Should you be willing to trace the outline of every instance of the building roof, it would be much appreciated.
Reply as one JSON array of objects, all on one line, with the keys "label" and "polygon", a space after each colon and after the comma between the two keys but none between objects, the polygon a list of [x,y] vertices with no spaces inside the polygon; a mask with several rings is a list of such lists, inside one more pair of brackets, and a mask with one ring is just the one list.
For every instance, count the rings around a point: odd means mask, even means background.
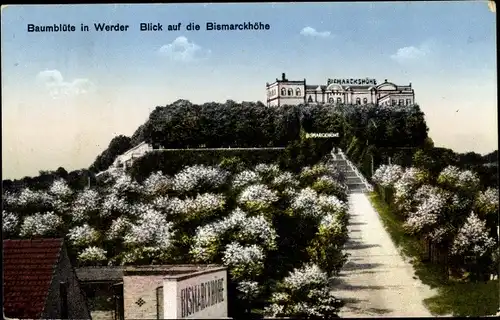
[{"label": "building roof", "polygon": [[3,301],[4,305],[4,312],[6,317],[25,319],[40,319],[44,310],[53,276],[60,257],[63,239],[40,239],[36,240],[3,240],[3,269],[4,277],[3,281],[4,289]]},{"label": "building roof", "polygon": [[187,264],[185,265],[150,265],[128,266],[96,266],[76,268],[75,270],[79,281],[86,282],[109,282],[122,281],[125,274],[154,274],[173,275],[188,274],[207,269],[221,268],[221,265],[199,265]]},{"label": "building roof", "polygon": [[310,89],[315,90],[318,88],[318,85],[306,85],[306,89]]}]

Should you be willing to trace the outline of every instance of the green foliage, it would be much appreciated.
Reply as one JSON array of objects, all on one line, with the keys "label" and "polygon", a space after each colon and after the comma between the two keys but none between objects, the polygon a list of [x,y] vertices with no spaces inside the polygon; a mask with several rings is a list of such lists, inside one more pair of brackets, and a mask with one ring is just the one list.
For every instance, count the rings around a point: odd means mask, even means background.
[{"label": "green foliage", "polygon": [[328,195],[333,195],[343,202],[347,202],[347,186],[334,179],[318,179],[312,183],[311,188],[317,192]]},{"label": "green foliage", "polygon": [[315,263],[325,271],[330,276],[338,275],[341,269],[347,261],[348,255],[343,251],[343,247],[347,240],[348,236],[346,227],[341,229],[331,228],[320,228],[315,238],[311,242],[307,249],[309,255],[312,262]]},{"label": "green foliage", "polygon": [[297,139],[300,126],[298,108],[290,106],[267,108],[261,103],[246,102],[239,104],[229,101],[223,104],[217,103],[206,103],[202,105],[196,105],[184,100],[179,100],[168,106],[156,108],[151,114],[149,119],[133,136],[135,141],[142,141],[155,142],[166,148],[182,148],[188,146],[195,147],[202,145],[209,147],[252,147],[285,146],[288,141]]},{"label": "green foliage", "polygon": [[161,151],[153,151],[136,160],[129,171],[132,177],[138,181],[143,181],[153,172],[161,171],[165,174],[172,175],[176,173],[185,166],[199,164],[215,166],[220,164],[233,170],[239,170],[243,165],[252,166],[259,163],[271,163],[275,162],[282,156],[283,150],[276,149],[260,150],[234,150],[228,149],[219,151],[207,150],[183,150]]},{"label": "green foliage", "polygon": [[107,149],[102,152],[96,159],[89,169],[93,172],[97,173],[98,172],[106,170],[109,166],[113,163],[117,156],[122,154],[134,146],[131,143],[131,138],[121,135],[120,135],[113,138],[110,143]]},{"label": "green foliage", "polygon": [[237,157],[227,157],[223,158],[222,159],[219,166],[223,169],[234,174],[243,171],[245,166],[244,163],[241,158]]}]

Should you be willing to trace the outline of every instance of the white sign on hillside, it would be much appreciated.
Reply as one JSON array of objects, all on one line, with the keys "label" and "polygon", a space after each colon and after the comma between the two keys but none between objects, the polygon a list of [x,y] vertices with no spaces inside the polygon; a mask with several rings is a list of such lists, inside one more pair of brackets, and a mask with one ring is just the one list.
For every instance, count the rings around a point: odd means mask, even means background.
[{"label": "white sign on hillside", "polygon": [[306,133],[306,138],[334,138],[339,137],[339,133]]}]

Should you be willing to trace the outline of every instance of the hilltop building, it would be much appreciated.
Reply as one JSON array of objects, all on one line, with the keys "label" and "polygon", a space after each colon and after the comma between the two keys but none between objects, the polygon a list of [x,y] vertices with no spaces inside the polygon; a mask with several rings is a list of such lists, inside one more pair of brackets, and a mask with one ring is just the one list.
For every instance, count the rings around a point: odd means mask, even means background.
[{"label": "hilltop building", "polygon": [[113,163],[113,167],[120,168],[126,168],[131,166],[134,160],[143,156],[147,153],[153,150],[153,146],[143,141],[139,144],[128,150],[124,153],[118,156]]},{"label": "hilltop building", "polygon": [[415,96],[411,83],[408,85],[397,85],[386,80],[378,85],[376,80],[367,78],[363,79],[328,79],[327,85],[310,85],[306,83],[306,79],[292,81],[287,79],[283,72],[281,80],[277,79],[272,84],[266,83],[267,102],[267,106],[294,105],[307,104],[311,105],[326,104],[355,104],[400,105],[410,105],[414,104]]}]

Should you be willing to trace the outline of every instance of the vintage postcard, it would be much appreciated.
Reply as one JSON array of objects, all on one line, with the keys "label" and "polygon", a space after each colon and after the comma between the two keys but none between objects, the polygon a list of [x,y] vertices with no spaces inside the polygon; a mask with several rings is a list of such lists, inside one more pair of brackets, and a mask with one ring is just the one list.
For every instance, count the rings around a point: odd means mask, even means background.
[{"label": "vintage postcard", "polygon": [[4,319],[238,319],[372,317],[492,316],[499,310],[499,231],[496,6],[494,1],[394,2],[159,4],[2,5],[2,210]]}]

